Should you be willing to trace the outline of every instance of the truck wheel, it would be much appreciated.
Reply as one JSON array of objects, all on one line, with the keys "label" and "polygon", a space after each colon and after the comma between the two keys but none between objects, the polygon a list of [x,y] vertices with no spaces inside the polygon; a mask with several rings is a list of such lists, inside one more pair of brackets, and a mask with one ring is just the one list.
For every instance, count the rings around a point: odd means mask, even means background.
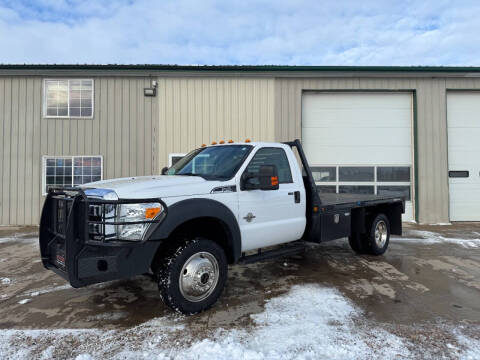
[{"label": "truck wheel", "polygon": [[349,244],[352,250],[356,253],[360,254],[364,254],[368,251],[366,247],[367,247],[367,243],[364,238],[366,238],[365,237],[361,235],[363,234],[355,233],[348,237]]},{"label": "truck wheel", "polygon": [[164,258],[157,270],[157,277],[160,294],[164,302],[173,309],[185,314],[194,314],[210,308],[220,296],[226,282],[228,266],[226,256],[222,248],[213,241],[201,238],[196,238],[172,249]]},{"label": "truck wheel", "polygon": [[390,226],[389,221],[386,215],[382,214],[378,214],[374,219],[371,226],[370,233],[368,237],[368,248],[369,252],[373,255],[382,255],[387,249],[389,244],[390,232]]}]

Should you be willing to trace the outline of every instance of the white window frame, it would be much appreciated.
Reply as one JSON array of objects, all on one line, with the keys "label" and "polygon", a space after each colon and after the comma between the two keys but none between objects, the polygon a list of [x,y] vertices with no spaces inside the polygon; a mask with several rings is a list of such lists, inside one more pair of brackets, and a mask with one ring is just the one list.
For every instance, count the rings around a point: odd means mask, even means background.
[{"label": "white window frame", "polygon": [[104,180],[103,179],[104,168],[103,155],[77,155],[67,156],[43,155],[42,158],[42,195],[45,196],[49,193],[47,192],[46,175],[46,165],[47,159],[72,159],[72,188],[74,185],[74,172],[73,174],[74,160],[76,158],[82,158],[95,157],[101,159],[101,164],[100,169],[101,167],[100,181]]},{"label": "white window frame", "polygon": [[[43,112],[43,118],[48,119],[93,119],[94,115],[95,103],[95,82],[93,78],[45,78],[43,82],[42,100]],[[85,81],[87,80],[92,82],[92,109],[91,116],[70,116],[70,81]],[[68,83],[67,99],[68,111],[68,116],[57,116],[47,115],[47,91],[46,82],[49,81],[67,81]]]},{"label": "white window frame", "polygon": [[170,153],[169,156],[169,160],[168,165],[169,163],[168,167],[171,167],[172,166],[172,162],[174,157],[183,157],[188,154],[184,153]]}]

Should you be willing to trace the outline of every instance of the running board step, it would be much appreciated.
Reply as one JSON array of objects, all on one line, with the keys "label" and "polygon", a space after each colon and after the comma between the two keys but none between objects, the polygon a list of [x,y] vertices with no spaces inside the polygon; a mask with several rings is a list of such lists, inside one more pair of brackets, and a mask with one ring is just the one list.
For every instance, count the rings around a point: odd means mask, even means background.
[{"label": "running board step", "polygon": [[240,258],[238,262],[240,264],[249,264],[253,263],[267,260],[275,258],[282,257],[290,256],[298,254],[305,252],[306,247],[304,243],[302,242],[294,245],[286,246],[276,249],[270,250],[263,252],[260,251],[256,254],[245,256],[245,255]]}]

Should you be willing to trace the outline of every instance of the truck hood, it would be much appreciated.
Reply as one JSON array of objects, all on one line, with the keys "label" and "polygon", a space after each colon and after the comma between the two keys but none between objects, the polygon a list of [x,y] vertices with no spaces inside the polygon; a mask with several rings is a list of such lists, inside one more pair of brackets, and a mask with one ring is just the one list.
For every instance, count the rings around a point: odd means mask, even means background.
[{"label": "truck hood", "polygon": [[211,190],[221,182],[217,181],[208,181],[198,176],[163,175],[151,176],[134,177],[114,179],[90,183],[83,185],[81,189],[96,189],[113,190],[119,198],[150,198],[194,195],[210,193]]}]

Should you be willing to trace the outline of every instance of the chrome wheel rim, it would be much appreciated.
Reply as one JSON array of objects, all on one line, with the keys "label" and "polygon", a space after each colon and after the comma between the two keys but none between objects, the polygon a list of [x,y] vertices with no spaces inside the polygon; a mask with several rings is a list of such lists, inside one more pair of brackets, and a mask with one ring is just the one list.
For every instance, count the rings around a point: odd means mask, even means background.
[{"label": "chrome wheel rim", "polygon": [[387,240],[388,234],[387,226],[385,222],[386,221],[381,220],[376,224],[375,231],[375,241],[377,245],[380,249],[384,247]]},{"label": "chrome wheel rim", "polygon": [[214,291],[218,282],[219,274],[219,267],[218,262],[212,254],[207,252],[200,252],[193,255],[186,261],[181,270],[179,280],[179,289],[184,298],[192,302],[198,302],[204,300]]}]

